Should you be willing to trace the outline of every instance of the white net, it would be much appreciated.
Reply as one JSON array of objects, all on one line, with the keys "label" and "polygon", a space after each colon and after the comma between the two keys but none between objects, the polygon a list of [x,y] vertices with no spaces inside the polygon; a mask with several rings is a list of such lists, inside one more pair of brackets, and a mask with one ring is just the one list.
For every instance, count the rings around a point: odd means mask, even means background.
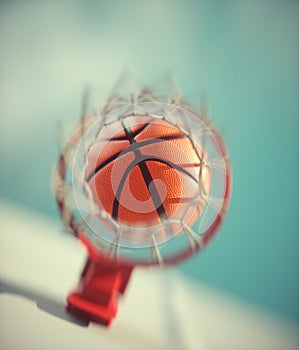
[{"label": "white net", "polygon": [[83,235],[102,253],[113,259],[135,264],[169,264],[185,258],[203,247],[219,226],[228,205],[230,180],[230,169],[225,148],[221,137],[208,119],[192,111],[180,97],[170,98],[150,90],[144,90],[132,95],[112,95],[101,109],[89,114],[84,111],[80,122],[69,141],[64,143],[55,173],[55,194],[65,227],[76,236]]}]

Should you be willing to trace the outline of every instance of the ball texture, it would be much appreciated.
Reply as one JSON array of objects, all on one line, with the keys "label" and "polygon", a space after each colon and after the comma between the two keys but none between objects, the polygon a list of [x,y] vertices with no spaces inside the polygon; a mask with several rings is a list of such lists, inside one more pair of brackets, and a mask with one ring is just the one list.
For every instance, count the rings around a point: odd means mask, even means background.
[{"label": "ball texture", "polygon": [[133,116],[122,120],[118,120],[104,127],[99,134],[88,153],[87,181],[90,187],[94,201],[99,207],[107,212],[120,224],[137,227],[148,227],[157,225],[169,219],[178,220],[184,217],[186,224],[192,224],[203,209],[204,203],[201,199],[195,204],[191,201],[197,197],[201,186],[203,186],[206,193],[210,190],[210,174],[206,166],[202,170],[201,183],[199,179],[201,163],[199,155],[202,151],[200,145],[196,145],[197,153],[194,146],[187,135],[177,127],[164,120],[155,118]]}]

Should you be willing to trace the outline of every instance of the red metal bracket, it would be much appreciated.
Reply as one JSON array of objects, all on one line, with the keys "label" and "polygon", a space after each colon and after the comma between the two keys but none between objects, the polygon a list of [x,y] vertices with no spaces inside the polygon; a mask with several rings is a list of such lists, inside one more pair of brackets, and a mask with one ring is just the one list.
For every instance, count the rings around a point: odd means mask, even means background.
[{"label": "red metal bracket", "polygon": [[78,288],[67,297],[67,305],[66,310],[76,315],[86,319],[106,326],[110,325],[117,312],[119,295],[124,293],[128,283],[133,267],[118,264],[100,255],[86,239],[82,239],[87,246],[89,254],[87,261],[81,275]]}]

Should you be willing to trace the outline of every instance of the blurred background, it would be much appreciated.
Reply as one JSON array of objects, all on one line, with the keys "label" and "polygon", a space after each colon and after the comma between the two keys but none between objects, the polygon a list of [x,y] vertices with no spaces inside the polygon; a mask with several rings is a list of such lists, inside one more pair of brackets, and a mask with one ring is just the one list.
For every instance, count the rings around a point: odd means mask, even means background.
[{"label": "blurred background", "polygon": [[231,204],[226,220],[219,233],[204,252],[174,268],[180,273],[299,326],[299,122],[299,1],[265,1],[176,1],[158,0],[136,1],[2,1],[0,7],[0,192],[1,198],[59,222],[59,217],[51,191],[50,180],[52,169],[58,156],[57,127],[60,121],[67,123],[79,119],[83,89],[86,84],[96,84],[109,91],[123,70],[129,67],[144,83],[149,83],[170,70],[174,74],[186,99],[198,106],[203,92],[208,95],[212,119],[225,138],[230,155],[233,172],[233,187]]}]

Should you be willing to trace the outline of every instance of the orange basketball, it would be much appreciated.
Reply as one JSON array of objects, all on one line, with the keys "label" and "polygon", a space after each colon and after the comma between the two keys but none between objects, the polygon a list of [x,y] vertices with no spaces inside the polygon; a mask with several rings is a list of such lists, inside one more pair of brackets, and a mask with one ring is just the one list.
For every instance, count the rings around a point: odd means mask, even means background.
[{"label": "orange basketball", "polygon": [[118,120],[104,127],[99,134],[88,153],[87,181],[93,195],[94,202],[108,213],[120,224],[137,227],[147,227],[157,225],[169,219],[178,220],[185,216],[185,222],[190,225],[198,216],[205,204],[201,201],[190,207],[192,200],[198,196],[201,185],[208,194],[210,187],[210,173],[206,167],[202,168],[201,184],[199,184],[199,174],[201,163],[200,158],[201,150],[200,145],[195,145],[199,152],[195,151],[194,146],[187,135],[177,127],[163,120],[155,118],[132,116],[122,120]]}]

